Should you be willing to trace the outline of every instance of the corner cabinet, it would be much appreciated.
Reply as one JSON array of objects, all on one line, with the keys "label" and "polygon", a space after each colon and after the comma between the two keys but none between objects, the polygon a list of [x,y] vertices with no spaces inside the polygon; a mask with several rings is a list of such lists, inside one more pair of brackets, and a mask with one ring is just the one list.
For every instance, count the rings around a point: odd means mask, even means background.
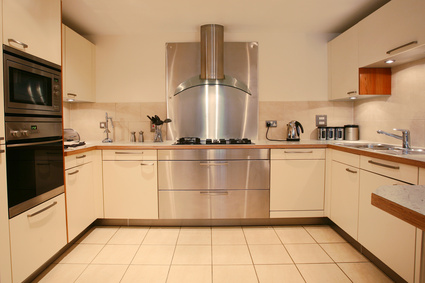
[{"label": "corner cabinet", "polygon": [[61,66],[61,0],[3,0],[3,44],[13,47]]},{"label": "corner cabinet", "polygon": [[271,173],[270,196],[270,218],[283,217],[320,217],[324,215],[324,194],[325,172],[325,149],[271,149]]},{"label": "corner cabinet", "polygon": [[158,219],[158,201],[157,178],[157,150],[103,150],[103,173],[104,195],[104,206],[105,218],[116,219]]},{"label": "corner cabinet", "polygon": [[66,245],[66,228],[65,205],[65,198],[63,193],[11,219],[10,220],[10,236],[11,254],[13,282],[21,282],[34,272]]},{"label": "corner cabinet", "polygon": [[64,88],[63,94],[65,102],[70,101],[95,102],[95,45],[65,25],[62,25],[63,33],[63,66]]}]

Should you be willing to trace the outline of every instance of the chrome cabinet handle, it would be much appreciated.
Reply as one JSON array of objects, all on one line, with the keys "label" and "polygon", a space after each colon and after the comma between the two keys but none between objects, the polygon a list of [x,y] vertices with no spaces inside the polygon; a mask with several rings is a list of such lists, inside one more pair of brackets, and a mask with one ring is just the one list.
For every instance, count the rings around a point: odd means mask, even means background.
[{"label": "chrome cabinet handle", "polygon": [[284,153],[289,153],[289,154],[293,153],[297,154],[308,153],[313,153],[313,151],[284,151]]},{"label": "chrome cabinet handle", "polygon": [[200,166],[227,166],[228,164],[228,162],[216,163],[200,162]]},{"label": "chrome cabinet handle", "polygon": [[139,165],[144,166],[152,166],[155,164],[153,163],[142,163]]},{"label": "chrome cabinet handle", "polygon": [[41,142],[37,142],[21,144],[14,144],[8,145],[5,147],[20,147],[36,145],[48,144],[50,143],[61,142],[62,140],[63,139],[59,139],[57,140],[47,141]]},{"label": "chrome cabinet handle", "polygon": [[54,201],[52,204],[34,213],[30,214],[27,215],[28,218],[32,217],[41,213],[51,208],[57,204],[57,201]]},{"label": "chrome cabinet handle", "polygon": [[350,94],[356,94],[358,92],[356,91],[350,91],[346,93],[349,95]]},{"label": "chrome cabinet handle", "polygon": [[143,154],[143,152],[115,152],[115,154],[121,155],[128,154]]},{"label": "chrome cabinet handle", "polygon": [[370,160],[367,162],[374,165],[381,166],[387,168],[399,170],[400,168],[399,166],[395,166],[381,163],[373,161],[374,160]]},{"label": "chrome cabinet handle", "polygon": [[80,170],[77,170],[75,171],[67,174],[70,175],[74,175],[80,172],[78,171]]},{"label": "chrome cabinet handle", "polygon": [[8,40],[9,44],[11,42],[13,42],[20,45],[24,48],[28,48],[28,45],[27,44],[17,40],[9,38]]},{"label": "chrome cabinet handle", "polygon": [[76,159],[81,159],[86,157],[86,155],[81,155],[83,156],[77,156]]},{"label": "chrome cabinet handle", "polygon": [[76,97],[77,95],[78,94],[71,93],[67,93],[68,96],[71,96]]},{"label": "chrome cabinet handle", "polygon": [[402,48],[406,47],[410,45],[416,44],[419,42],[417,41],[413,41],[405,44],[392,49],[386,52],[386,54],[390,54],[395,51]]},{"label": "chrome cabinet handle", "polygon": [[346,168],[346,170],[347,172],[357,174],[357,171],[349,169],[350,168]]}]

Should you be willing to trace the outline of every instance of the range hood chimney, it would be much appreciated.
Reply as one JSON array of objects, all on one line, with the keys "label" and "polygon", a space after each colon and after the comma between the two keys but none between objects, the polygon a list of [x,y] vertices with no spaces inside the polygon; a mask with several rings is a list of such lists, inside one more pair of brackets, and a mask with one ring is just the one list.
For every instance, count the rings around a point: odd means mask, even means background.
[{"label": "range hood chimney", "polygon": [[190,88],[198,86],[209,85],[219,85],[236,88],[250,95],[251,95],[251,91],[245,83],[239,81],[235,78],[224,74],[224,27],[221,25],[213,24],[201,25],[201,75],[193,77],[180,84],[175,91],[174,96]]},{"label": "range hood chimney", "polygon": [[221,25],[210,24],[201,26],[201,74],[200,78],[203,80],[221,80],[225,79],[224,72],[224,31],[224,27]]}]

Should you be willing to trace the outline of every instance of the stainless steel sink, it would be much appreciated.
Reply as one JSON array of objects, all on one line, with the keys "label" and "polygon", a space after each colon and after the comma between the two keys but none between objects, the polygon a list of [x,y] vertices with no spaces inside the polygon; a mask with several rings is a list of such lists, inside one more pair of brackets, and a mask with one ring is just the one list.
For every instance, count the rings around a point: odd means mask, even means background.
[{"label": "stainless steel sink", "polygon": [[407,149],[393,145],[388,144],[374,143],[346,143],[340,142],[342,143],[335,143],[335,145],[337,145],[355,148],[359,149],[370,150],[389,154],[400,155],[418,155],[425,154],[425,149],[423,148],[413,148]]}]

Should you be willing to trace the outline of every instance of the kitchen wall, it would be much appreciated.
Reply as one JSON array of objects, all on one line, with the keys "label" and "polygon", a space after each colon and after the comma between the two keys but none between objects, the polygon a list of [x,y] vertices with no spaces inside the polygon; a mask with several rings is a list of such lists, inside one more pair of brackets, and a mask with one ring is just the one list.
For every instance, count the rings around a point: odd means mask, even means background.
[{"label": "kitchen wall", "polygon": [[[139,103],[65,103],[65,109],[64,113],[65,127],[70,127],[76,129],[80,134],[82,140],[89,141],[100,141],[106,136],[103,132],[104,130],[99,128],[99,122],[105,121],[105,112],[112,116],[114,121],[113,138],[116,141],[129,141],[130,137],[130,131],[138,132],[142,129],[145,133],[145,141],[152,141],[154,137],[154,133],[149,132],[150,124],[149,120],[146,116],[157,115],[164,120],[166,116],[166,102],[141,102]],[[265,120],[278,120],[278,128],[270,128],[269,134],[269,138],[276,139],[281,139],[285,138],[286,132],[286,125],[289,121],[294,119],[300,121],[304,128],[305,132],[301,137],[303,139],[316,139],[317,136],[315,122],[315,114],[324,114],[328,115],[328,125],[339,126],[346,124],[351,124],[353,120],[353,102],[347,102],[310,101],[287,102],[276,101],[268,102],[259,102],[259,123],[258,132],[260,140],[265,140],[266,129],[265,124]]]},{"label": "kitchen wall", "polygon": [[401,133],[391,130],[394,128],[407,129],[411,130],[412,146],[425,147],[425,58],[417,61],[392,68],[392,94],[390,97],[369,99],[370,100],[356,101],[354,104],[354,120],[360,127],[360,139],[396,144],[401,144],[401,141],[395,139],[384,135],[377,134],[376,131],[380,129],[392,133]]}]

